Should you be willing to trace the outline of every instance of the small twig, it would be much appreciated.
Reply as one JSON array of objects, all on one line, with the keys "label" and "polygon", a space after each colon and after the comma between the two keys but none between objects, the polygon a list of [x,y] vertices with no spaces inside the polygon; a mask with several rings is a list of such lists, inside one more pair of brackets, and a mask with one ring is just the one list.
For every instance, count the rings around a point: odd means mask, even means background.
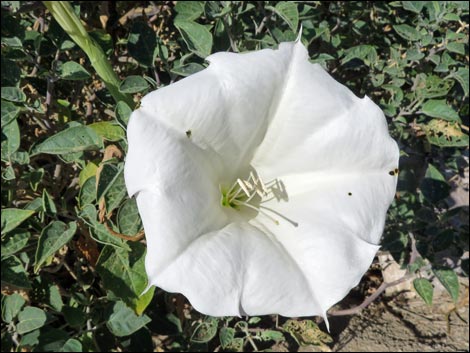
[{"label": "small twig", "polygon": [[136,235],[132,236],[127,235],[114,231],[109,225],[107,219],[104,223],[105,226],[108,231],[109,232],[114,236],[115,236],[124,240],[131,241],[135,241],[133,242],[139,241],[144,238],[145,235],[144,230],[139,231]]},{"label": "small twig", "polygon": [[239,51],[237,45],[235,41],[230,27],[225,19],[222,19],[223,22],[226,29],[227,34],[229,39],[231,48],[233,52],[237,52]]},{"label": "small twig", "polygon": [[409,274],[395,281],[387,283],[383,282],[377,290],[372,295],[367,298],[359,305],[355,307],[348,309],[328,312],[328,316],[339,316],[352,315],[358,313],[370,304],[388,288],[397,285],[410,279],[414,277],[414,274]]}]

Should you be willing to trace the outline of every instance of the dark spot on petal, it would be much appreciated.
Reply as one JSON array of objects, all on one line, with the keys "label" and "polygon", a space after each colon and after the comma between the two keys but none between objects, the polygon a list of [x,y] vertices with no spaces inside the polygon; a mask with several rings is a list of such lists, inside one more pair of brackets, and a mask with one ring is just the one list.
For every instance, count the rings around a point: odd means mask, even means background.
[{"label": "dark spot on petal", "polygon": [[352,193],[350,192],[347,193],[349,194],[347,195],[352,196]]},{"label": "dark spot on petal", "polygon": [[189,138],[191,138],[192,133],[191,130],[187,130],[186,132],[186,136]]},{"label": "dark spot on petal", "polygon": [[399,173],[399,169],[397,168],[396,167],[394,171],[396,175],[397,174]]},{"label": "dark spot on petal", "polygon": [[395,174],[395,172],[393,170],[389,172],[389,175],[394,176]]}]

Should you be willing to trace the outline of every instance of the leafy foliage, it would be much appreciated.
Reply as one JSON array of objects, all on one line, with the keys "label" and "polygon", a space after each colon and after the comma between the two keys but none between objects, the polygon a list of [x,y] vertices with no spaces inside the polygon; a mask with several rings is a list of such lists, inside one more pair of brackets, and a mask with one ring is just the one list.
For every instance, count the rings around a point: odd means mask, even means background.
[{"label": "leafy foliage", "polygon": [[[71,39],[41,2],[3,1],[1,15],[2,47],[1,51],[2,269],[2,350],[69,351],[153,351],[158,342],[157,349],[245,351],[283,345],[289,349],[305,344],[324,346],[332,341],[314,322],[289,320],[277,327],[271,318],[206,318],[191,309],[183,297],[152,289],[141,295],[147,285],[143,264],[146,249],[141,243],[129,241],[143,229],[135,203],[126,196],[122,172],[126,146],[125,129],[132,109],[146,93],[204,69],[206,56],[218,51],[240,52],[274,47],[280,42],[296,39],[300,23],[303,28],[301,40],[308,46],[312,61],[320,64],[360,96],[368,95],[384,109],[392,134],[402,149],[397,197],[390,210],[383,245],[402,264],[421,277],[414,280],[415,291],[430,305],[433,299],[433,278],[441,282],[455,302],[459,295],[458,275],[468,276],[468,260],[461,257],[468,248],[468,129],[469,123],[468,2],[424,1],[364,2],[211,1],[171,2],[72,2],[73,9],[86,25],[90,40],[78,43]],[[115,86],[112,73],[97,66],[102,61],[110,62],[121,83]],[[103,82],[114,83],[109,92]],[[99,58],[88,57],[87,48]],[[442,253],[454,263],[443,262]],[[116,237],[115,233],[123,233],[127,240]],[[414,251],[409,234],[417,243]],[[464,192],[466,204],[457,195]]]}]

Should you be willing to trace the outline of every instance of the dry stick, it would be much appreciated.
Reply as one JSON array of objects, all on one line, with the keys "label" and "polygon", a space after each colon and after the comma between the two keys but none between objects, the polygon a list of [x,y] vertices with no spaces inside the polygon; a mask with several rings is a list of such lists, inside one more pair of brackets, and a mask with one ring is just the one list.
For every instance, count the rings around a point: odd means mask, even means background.
[{"label": "dry stick", "polygon": [[387,283],[383,282],[377,290],[362,303],[360,305],[353,308],[343,310],[333,311],[328,313],[329,316],[340,316],[351,315],[355,314],[359,312],[370,304],[382,293],[388,288],[397,285],[410,279],[414,277],[414,274],[409,274],[395,281]]},{"label": "dry stick", "polygon": [[131,236],[119,233],[113,230],[109,225],[107,220],[105,220],[104,224],[106,228],[112,235],[125,240],[130,241],[137,241],[141,240],[144,236],[145,234],[143,230],[139,231],[138,233],[133,236]]}]

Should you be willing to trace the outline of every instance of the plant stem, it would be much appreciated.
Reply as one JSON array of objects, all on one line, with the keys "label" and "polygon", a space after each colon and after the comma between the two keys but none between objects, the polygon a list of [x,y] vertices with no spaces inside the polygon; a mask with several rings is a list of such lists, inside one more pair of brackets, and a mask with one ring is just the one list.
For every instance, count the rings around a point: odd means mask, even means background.
[{"label": "plant stem", "polygon": [[131,96],[121,93],[119,90],[120,81],[107,58],[101,47],[91,38],[78,17],[75,13],[70,3],[65,1],[43,1],[44,4],[51,13],[53,17],[78,46],[85,52],[97,73],[104,82],[116,102],[124,101],[133,109],[135,105]]}]

